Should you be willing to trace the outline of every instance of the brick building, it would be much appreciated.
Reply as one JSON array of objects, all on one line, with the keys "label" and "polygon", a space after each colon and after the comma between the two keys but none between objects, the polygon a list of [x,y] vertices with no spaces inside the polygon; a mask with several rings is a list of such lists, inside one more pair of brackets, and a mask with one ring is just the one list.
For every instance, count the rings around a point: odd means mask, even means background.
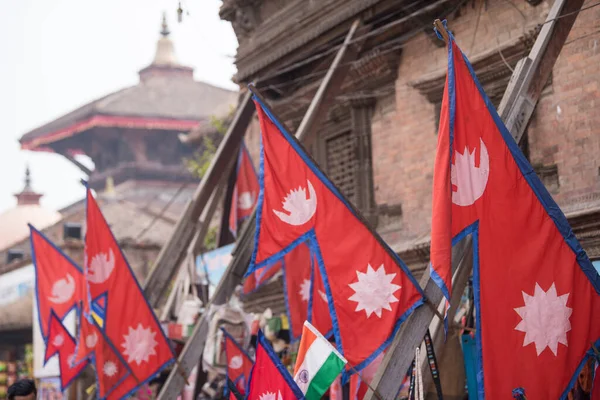
[{"label": "brick building", "polygon": [[[351,70],[336,101],[311,148],[312,154],[342,191],[368,216],[386,240],[419,275],[428,260],[433,162],[437,140],[437,125],[447,63],[443,43],[434,36],[431,27],[434,18],[447,18],[458,43],[471,61],[482,84],[493,102],[498,106],[517,61],[529,52],[552,3],[548,1],[453,1],[421,2],[351,1],[344,7],[335,8],[335,0],[326,1],[334,10],[331,14],[319,13],[317,5],[300,8],[298,1],[255,1],[251,3],[225,0],[221,9],[221,17],[231,20],[240,42],[236,62],[238,70],[235,80],[243,86],[262,76],[276,75],[257,85],[270,104],[292,130],[297,127],[334,53],[328,50],[339,44],[354,18],[362,15],[366,24],[374,20],[380,27],[395,21],[402,22],[370,38]],[[600,132],[595,131],[595,105],[600,74],[597,45],[600,36],[589,27],[600,15],[600,9],[592,8],[581,12],[560,55],[521,145],[524,152],[571,222],[590,257],[600,259],[600,160],[595,156],[600,149]],[[259,160],[259,131],[255,120],[247,134],[246,141],[255,162]],[[269,46],[260,46],[287,28],[300,30],[294,41],[277,40]],[[313,57],[316,61],[298,62]]]},{"label": "brick building", "polygon": [[[434,1],[340,0],[311,1],[297,0],[223,0],[220,16],[231,22],[239,41],[236,59],[237,73],[235,80],[242,86],[254,81],[269,103],[292,131],[296,129],[325,72],[354,19],[358,17],[370,28],[356,34],[365,41],[336,99],[309,150],[320,165],[343,192],[363,213],[419,278],[429,261],[433,163],[437,142],[437,127],[447,64],[446,50],[431,28],[434,18],[447,19],[459,45],[469,58],[484,88],[493,102],[498,106],[517,61],[529,53],[552,4],[553,0],[446,0]],[[554,68],[521,144],[521,148],[568,218],[575,232],[591,259],[600,267],[600,145],[599,116],[594,110],[599,95],[600,63],[600,34],[594,26],[600,17],[600,9],[588,0],[579,15]],[[282,284],[276,281],[245,300],[249,310],[258,311],[266,306],[281,309],[283,298],[274,296]],[[256,163],[259,159],[259,133],[256,119],[247,132],[246,142]]]}]

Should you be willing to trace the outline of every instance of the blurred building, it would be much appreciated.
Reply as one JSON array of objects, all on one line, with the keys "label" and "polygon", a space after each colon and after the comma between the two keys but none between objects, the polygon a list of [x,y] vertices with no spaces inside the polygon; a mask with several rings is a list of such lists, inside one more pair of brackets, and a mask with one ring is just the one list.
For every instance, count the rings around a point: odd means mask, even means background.
[{"label": "blurred building", "polygon": [[[192,68],[179,64],[164,17],[153,61],[139,72],[139,83],[97,99],[23,135],[20,141],[23,150],[52,152],[65,157],[87,174],[90,187],[96,191],[99,204],[138,278],[143,281],[160,249],[171,233],[183,209],[195,190],[198,180],[184,165],[184,160],[203,148],[192,147],[180,140],[187,132],[202,130],[203,134],[212,135],[217,131],[211,124],[211,117],[226,118],[237,103],[238,93],[194,80]],[[23,358],[24,346],[32,343],[34,270],[32,263],[27,222],[39,229],[76,262],[82,264],[85,228],[85,201],[81,200],[57,212],[40,207],[39,200],[42,196],[32,189],[30,175],[27,170],[24,190],[17,195],[18,205],[0,215],[0,361]],[[80,155],[87,155],[95,166],[89,170],[79,159]],[[85,193],[82,185],[82,199]]]}]

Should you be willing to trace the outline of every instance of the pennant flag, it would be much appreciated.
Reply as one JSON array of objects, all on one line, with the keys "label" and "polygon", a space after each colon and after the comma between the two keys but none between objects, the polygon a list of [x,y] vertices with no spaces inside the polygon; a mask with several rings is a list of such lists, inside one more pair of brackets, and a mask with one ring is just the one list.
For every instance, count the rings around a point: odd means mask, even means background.
[{"label": "pennant flag", "polygon": [[92,307],[93,312],[104,309],[102,328],[106,337],[117,349],[120,357],[126,362],[139,385],[143,384],[154,376],[174,360],[174,355],[162,328],[147,301],[132,271],[89,189],[87,189],[87,231],[85,240],[86,274],[90,296],[99,308]]},{"label": "pennant flag", "polygon": [[284,291],[290,329],[290,337],[292,342],[299,340],[302,333],[303,324],[309,317],[308,312],[311,299],[311,285],[312,257],[309,248],[306,243],[301,243],[284,256]]},{"label": "pennant flag", "polygon": [[64,326],[55,313],[51,310],[48,322],[47,329],[48,336],[46,342],[46,349],[44,359],[44,366],[51,357],[58,354],[59,371],[60,375],[61,391],[64,391],[86,366],[87,362],[74,365],[73,361],[75,356],[76,346],[75,340]]},{"label": "pennant flag", "polygon": [[229,228],[233,235],[236,236],[238,228],[244,220],[252,214],[258,198],[259,190],[259,185],[258,178],[249,153],[243,141],[242,142],[238,158],[236,176],[236,181],[234,186],[229,219]]},{"label": "pennant flag", "polygon": [[262,150],[259,200],[257,205],[256,238],[249,273],[271,263],[301,243],[306,242],[315,254],[327,297],[336,344],[341,354],[359,371],[386,347],[404,319],[423,302],[422,292],[406,266],[378,235],[367,227],[358,213],[315,164],[294,137],[288,133],[259,99],[255,99],[262,137]]},{"label": "pennant flag", "polygon": [[[226,357],[227,357],[226,375],[228,380],[232,382],[240,394],[244,395],[246,391],[246,386],[252,367],[254,363],[251,357],[246,353],[229,333],[223,328],[221,328],[224,335]],[[228,388],[226,385],[225,396],[227,397]]]},{"label": "pennant flag", "polygon": [[249,380],[247,398],[254,400],[304,400],[304,395],[291,376],[279,359],[261,331],[259,329],[256,351],[256,360],[251,372]]},{"label": "pennant flag", "polygon": [[82,313],[80,317],[79,332],[77,344],[77,349],[74,363],[76,364],[86,359],[90,360],[94,365],[96,370],[97,394],[98,398],[105,399],[116,386],[117,386],[130,374],[126,363],[119,357],[118,352],[110,342],[105,337],[103,332],[94,320],[88,315]]},{"label": "pennant flag", "polygon": [[347,362],[322,334],[315,329],[310,323],[306,321],[303,326],[302,337],[299,348],[294,371],[294,380],[305,395],[307,400],[319,400],[329,388],[342,371]]},{"label": "pennant flag", "polygon": [[32,257],[35,268],[36,285],[35,286],[40,327],[43,338],[46,339],[52,310],[61,322],[67,314],[79,304],[83,297],[84,289],[84,283],[82,271],[77,265],[37,229],[30,225],[30,239],[32,251]]},{"label": "pennant flag", "polygon": [[451,37],[448,46],[448,72],[441,113],[434,188],[435,192],[432,243],[432,266],[449,290],[451,240],[457,242],[468,234],[472,234],[474,251],[473,272],[474,296],[476,310],[477,380],[480,399],[509,398],[514,390],[523,390],[528,399],[562,398],[569,390],[589,357],[592,343],[598,343],[600,336],[600,277],[573,233],[566,218],[543,185],[506,128],[479,83],[470,64]]},{"label": "pennant flag", "polygon": [[279,261],[271,265],[255,271],[246,278],[243,285],[243,295],[247,295],[251,294],[267,283],[280,271],[281,271],[282,263],[283,262]]}]

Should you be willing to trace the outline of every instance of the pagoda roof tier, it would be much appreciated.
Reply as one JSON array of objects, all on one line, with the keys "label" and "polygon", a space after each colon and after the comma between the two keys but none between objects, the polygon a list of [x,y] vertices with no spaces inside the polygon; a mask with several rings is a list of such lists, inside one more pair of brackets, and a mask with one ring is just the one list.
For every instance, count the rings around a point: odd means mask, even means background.
[{"label": "pagoda roof tier", "polygon": [[165,15],[163,15],[160,37],[157,42],[155,56],[151,64],[139,71],[140,82],[136,85],[114,92],[80,107],[23,135],[20,140],[22,149],[38,151],[55,151],[60,152],[66,148],[72,153],[81,152],[76,143],[70,142],[57,147],[53,145],[96,127],[142,129],[147,130],[182,131],[186,132],[207,122],[212,115],[218,118],[225,117],[237,103],[238,93],[203,82],[194,80],[192,68],[180,64],[176,57]]},{"label": "pagoda roof tier", "polygon": [[53,151],[51,145],[96,127],[108,127],[188,131],[198,126],[203,122],[208,122],[210,115],[220,117],[228,114],[237,101],[237,92],[227,90],[202,82],[194,81],[190,74],[172,74],[183,67],[157,69],[154,70],[168,70],[172,73],[148,75],[137,85],[117,91],[87,104],[57,119],[39,127],[23,135],[20,140],[21,146],[25,150]]}]

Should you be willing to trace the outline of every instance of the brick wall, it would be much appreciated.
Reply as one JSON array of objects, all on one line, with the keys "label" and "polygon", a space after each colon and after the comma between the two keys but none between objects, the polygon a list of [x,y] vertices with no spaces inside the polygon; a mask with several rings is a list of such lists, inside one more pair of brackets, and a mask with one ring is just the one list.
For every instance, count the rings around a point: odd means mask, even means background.
[{"label": "brick wall", "polygon": [[[399,66],[395,95],[378,99],[372,123],[372,143],[375,196],[377,204],[402,204],[403,214],[400,221],[392,221],[393,228],[380,224],[379,229],[393,248],[400,250],[419,239],[426,240],[430,228],[433,163],[437,142],[437,126],[435,105],[410,84],[426,76],[445,71],[447,63],[445,47],[438,47],[426,33],[412,39],[404,46]],[[582,11],[553,70],[552,84],[545,90],[528,130],[531,163],[552,176],[554,164],[558,172],[558,188],[552,187],[551,192],[562,207],[593,198],[600,193],[600,130],[599,125],[600,113],[594,111],[600,100],[600,33],[595,23],[600,17],[600,7]],[[459,45],[471,60],[524,36],[544,21],[553,1],[545,0],[535,7],[524,1],[489,0],[471,3],[461,9],[460,15],[447,21]],[[255,164],[259,162],[259,128],[255,117],[246,135],[246,141]],[[594,0],[587,0],[583,6],[593,4]]]},{"label": "brick wall", "polygon": [[[535,117],[531,123],[529,130],[532,165],[557,166],[559,188],[552,193],[560,205],[566,208],[570,208],[587,197],[600,194],[600,113],[596,110],[600,103],[599,81],[600,77],[600,33],[597,27],[597,22],[600,17],[600,7],[595,7],[581,12],[578,17],[553,70],[554,77],[550,93],[540,100]],[[594,1],[586,0],[584,7],[595,3]]]},{"label": "brick wall", "polygon": [[[600,95],[598,91],[600,48],[600,33],[593,23],[600,17],[600,8],[582,11],[553,70],[552,85],[546,89],[528,131],[532,164],[548,168],[556,164],[559,176],[559,188],[550,190],[562,207],[600,190],[599,166],[600,136],[597,120],[599,116],[593,110]],[[409,84],[423,76],[446,68],[446,50],[435,46],[433,42],[423,34],[410,41],[404,48],[396,84],[396,111],[385,115],[376,113],[373,123],[373,153],[377,204],[401,202],[403,209],[402,231],[392,236],[391,244],[396,246],[427,234],[430,228],[433,163],[437,138],[434,105]],[[474,41],[479,8],[465,7],[458,18],[449,21],[449,26],[454,33],[458,44],[471,59],[482,53],[518,37],[544,21],[551,4],[548,0],[535,7],[525,2],[512,2],[518,9],[505,0],[488,1],[488,10],[482,9]],[[593,33],[588,37],[572,41],[587,33]],[[587,6],[594,1],[585,1]]]}]

